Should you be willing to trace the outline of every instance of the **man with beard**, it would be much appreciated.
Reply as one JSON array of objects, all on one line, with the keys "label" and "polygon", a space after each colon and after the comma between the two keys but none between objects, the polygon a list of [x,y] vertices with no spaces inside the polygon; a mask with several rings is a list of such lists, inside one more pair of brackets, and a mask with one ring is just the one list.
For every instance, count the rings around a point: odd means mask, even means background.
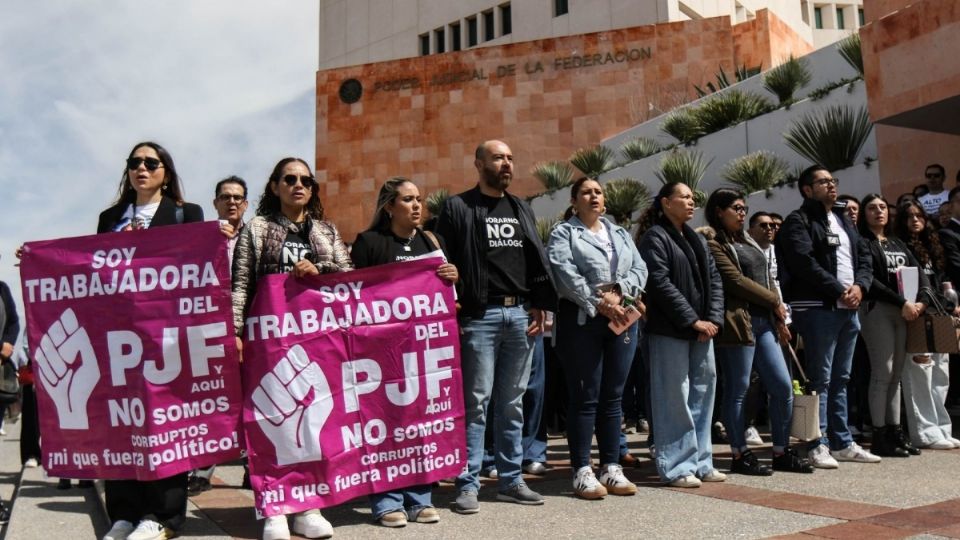
[{"label": "man with beard", "polygon": [[522,454],[523,397],[529,377],[535,338],[542,330],[546,311],[556,307],[556,295],[547,267],[545,252],[536,229],[534,213],[525,202],[506,191],[513,178],[513,156],[509,147],[499,140],[483,142],[476,150],[474,164],[479,174],[478,185],[445,201],[436,230],[442,237],[458,240],[449,244],[449,259],[460,271],[459,287],[462,377],[463,381],[468,465],[456,482],[459,492],[453,510],[468,515],[478,512],[479,475],[483,457],[487,409],[492,397],[495,409],[493,416],[498,480],[498,500],[529,505],[543,505],[543,498],[524,483],[521,472]]}]

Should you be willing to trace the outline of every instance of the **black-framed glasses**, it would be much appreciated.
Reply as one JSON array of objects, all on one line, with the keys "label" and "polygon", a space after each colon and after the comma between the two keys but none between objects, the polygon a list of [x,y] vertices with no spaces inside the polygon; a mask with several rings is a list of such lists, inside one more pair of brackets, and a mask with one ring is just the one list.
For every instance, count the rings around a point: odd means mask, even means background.
[{"label": "black-framed glasses", "polygon": [[772,223],[761,223],[757,224],[758,227],[764,230],[775,230],[779,227],[776,224],[771,222]]},{"label": "black-framed glasses", "polygon": [[734,205],[730,207],[730,209],[739,214],[741,214],[746,215],[749,211],[749,207],[745,205],[743,205],[737,204],[739,205]]},{"label": "black-framed glasses", "polygon": [[298,180],[304,188],[311,189],[316,185],[315,177],[308,175],[304,175],[300,176],[292,174],[286,174],[281,179],[286,185],[292,187],[296,185]]},{"label": "black-framed glasses", "polygon": [[135,170],[139,168],[142,162],[148,171],[154,171],[164,166],[163,165],[162,161],[156,158],[146,157],[147,158],[131,157],[126,160],[128,170]]},{"label": "black-framed glasses", "polygon": [[241,203],[245,201],[246,197],[242,195],[234,195],[223,193],[216,197],[217,201],[222,202],[232,202]]},{"label": "black-framed glasses", "polygon": [[837,178],[823,178],[817,180],[813,182],[813,185],[821,186],[825,186],[829,185],[838,186],[841,181]]}]

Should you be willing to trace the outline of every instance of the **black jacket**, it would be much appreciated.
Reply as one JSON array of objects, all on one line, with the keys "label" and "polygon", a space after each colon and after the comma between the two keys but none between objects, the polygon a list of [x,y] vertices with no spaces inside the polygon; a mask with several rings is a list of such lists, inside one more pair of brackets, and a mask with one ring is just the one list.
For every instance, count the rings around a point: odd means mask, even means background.
[{"label": "black jacket", "polygon": [[[172,198],[164,195],[150,224],[151,227],[178,224],[177,215],[177,202]],[[100,213],[98,222],[97,233],[112,232],[114,226],[121,220],[130,202],[120,202]],[[184,202],[180,205],[183,210],[183,219],[181,223],[201,222],[204,220],[202,208],[196,204]]]},{"label": "black jacket", "polygon": [[946,266],[945,272],[947,280],[953,284],[954,288],[959,290],[960,284],[960,224],[952,219],[946,227],[942,228],[939,232],[939,237],[941,245],[943,249]]},{"label": "black jacket", "polygon": [[[900,293],[895,278],[891,279],[891,275],[887,265],[887,260],[884,250],[879,241],[871,234],[867,233],[861,241],[866,244],[870,252],[873,277],[869,292],[864,297],[864,302],[869,302],[868,306],[871,310],[876,302],[888,303],[900,308],[905,304],[906,300]],[[919,275],[919,288],[922,290],[931,286],[929,279],[911,250],[897,237],[887,237],[887,242],[907,255],[907,266],[917,267]],[[925,293],[918,295],[918,300],[928,304],[930,303]]]},{"label": "black jacket", "polygon": [[20,332],[20,324],[15,302],[8,286],[5,282],[0,281],[0,301],[2,301],[3,307],[2,317],[0,317],[0,344],[5,343],[15,344]]},{"label": "black jacket", "polygon": [[[358,234],[351,249],[350,255],[355,267],[361,268],[394,262],[389,258],[391,247],[396,241],[391,231],[368,230]],[[423,229],[418,228],[414,242],[425,241],[430,251],[437,248],[424,233]],[[442,236],[438,234],[434,234],[440,249],[447,256],[446,244]]]},{"label": "black jacket", "polygon": [[[824,204],[812,199],[806,199],[800,209],[793,212],[786,218],[777,237],[778,276],[784,297],[794,309],[806,309],[813,308],[836,309],[836,302],[846,289],[837,278],[837,248],[828,244],[827,235],[830,227]],[[851,247],[854,270],[854,284],[859,285],[865,296],[869,291],[873,278],[870,254],[866,243],[860,242],[860,237],[847,216],[842,206],[835,206],[832,210],[848,235]]]},{"label": "black jacket", "polygon": [[[471,317],[482,316],[488,301],[488,282],[486,252],[487,239],[486,224],[487,210],[479,186],[446,199],[438,221],[436,233],[446,239],[449,259],[458,269],[460,278],[459,286],[460,315]],[[517,216],[525,239],[524,243],[527,274],[527,286],[530,291],[530,307],[556,311],[557,296],[551,277],[547,270],[548,264],[543,246],[535,225],[535,219],[532,209],[522,200],[506,192],[506,196]]]},{"label": "black jacket", "polygon": [[681,339],[696,340],[698,335],[691,326],[699,320],[712,322],[722,329],[724,321],[724,299],[721,278],[704,238],[687,225],[683,225],[683,236],[691,247],[700,273],[695,272],[687,255],[681,245],[681,233],[669,222],[662,221],[649,229],[641,238],[638,248],[647,266],[649,273],[646,287],[647,321],[644,327],[645,332]]}]

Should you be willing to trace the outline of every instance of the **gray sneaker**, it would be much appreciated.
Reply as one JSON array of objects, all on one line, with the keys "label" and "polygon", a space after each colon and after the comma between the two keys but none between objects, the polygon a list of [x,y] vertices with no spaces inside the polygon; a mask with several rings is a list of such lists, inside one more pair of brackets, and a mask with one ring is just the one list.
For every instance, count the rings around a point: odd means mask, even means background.
[{"label": "gray sneaker", "polygon": [[527,505],[540,505],[544,504],[544,500],[542,496],[529,488],[525,483],[521,482],[505,491],[498,492],[497,500],[506,502],[510,502]]},{"label": "gray sneaker", "polygon": [[454,512],[462,514],[470,514],[477,513],[479,509],[478,495],[476,491],[469,490],[465,490],[460,492],[455,501],[452,508]]}]

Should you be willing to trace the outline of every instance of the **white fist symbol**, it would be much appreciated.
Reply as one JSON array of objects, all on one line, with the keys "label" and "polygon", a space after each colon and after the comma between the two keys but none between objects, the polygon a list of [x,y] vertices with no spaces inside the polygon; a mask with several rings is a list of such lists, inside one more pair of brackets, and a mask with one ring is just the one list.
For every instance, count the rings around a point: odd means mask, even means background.
[{"label": "white fist symbol", "polygon": [[[325,376],[319,366],[311,362],[301,345],[294,345],[269,373],[264,375],[252,396],[256,421],[274,446],[278,465],[315,461],[321,459],[320,433],[333,408],[333,399]],[[304,403],[312,388],[313,392],[311,403]]]},{"label": "white fist symbol", "polygon": [[95,354],[86,330],[79,326],[75,313],[69,308],[62,313],[59,320],[54,322],[40,340],[40,345],[35,352],[35,359],[39,368],[41,383],[56,405],[61,429],[88,429],[87,402],[101,375]]}]

